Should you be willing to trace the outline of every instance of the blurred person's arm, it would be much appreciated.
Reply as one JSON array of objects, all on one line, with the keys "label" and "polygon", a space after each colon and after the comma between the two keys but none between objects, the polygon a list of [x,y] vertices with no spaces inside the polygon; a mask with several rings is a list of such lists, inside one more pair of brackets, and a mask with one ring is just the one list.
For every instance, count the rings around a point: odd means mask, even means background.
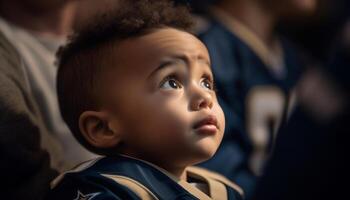
[{"label": "blurred person's arm", "polygon": [[0,32],[0,164],[0,176],[2,184],[1,190],[1,199],[18,199],[37,200],[42,199],[49,188],[49,183],[56,175],[56,171],[50,168],[50,161],[48,153],[43,150],[40,145],[40,133],[45,130],[42,120],[37,113],[37,108],[32,98],[23,72],[22,63],[16,51]]}]

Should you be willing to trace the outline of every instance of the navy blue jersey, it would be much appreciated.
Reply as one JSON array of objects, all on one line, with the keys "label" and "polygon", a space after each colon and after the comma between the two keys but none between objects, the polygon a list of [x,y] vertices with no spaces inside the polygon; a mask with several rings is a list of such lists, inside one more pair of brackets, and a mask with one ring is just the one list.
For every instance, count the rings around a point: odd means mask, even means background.
[{"label": "navy blue jersey", "polygon": [[218,172],[235,181],[248,193],[254,187],[256,176],[259,172],[263,162],[266,158],[268,152],[272,145],[275,132],[285,110],[286,101],[292,88],[293,88],[300,75],[303,64],[292,46],[286,41],[280,38],[278,46],[280,50],[280,56],[271,57],[268,50],[258,38],[248,29],[241,24],[236,20],[221,13],[216,13],[215,17],[207,18],[205,29],[198,33],[198,37],[204,42],[208,49],[211,58],[212,68],[215,80],[219,102],[224,111],[226,120],[226,127],[224,139],[216,155],[210,160],[202,164],[202,166]]},{"label": "navy blue jersey", "polygon": [[207,183],[208,188],[211,198],[196,187],[186,181],[180,180],[161,169],[147,162],[124,156],[117,156],[115,157],[106,157],[85,163],[81,166],[58,177],[52,184],[52,189],[47,198],[51,200],[58,199],[74,199],[78,200],[87,199],[91,200],[112,199],[134,200],[139,199],[147,200],[152,199],[174,200],[178,199],[185,200],[199,199],[203,200],[208,199],[226,199],[231,200],[242,199],[240,188],[221,176],[196,167],[190,167],[186,172],[187,180],[196,180],[197,183]]}]

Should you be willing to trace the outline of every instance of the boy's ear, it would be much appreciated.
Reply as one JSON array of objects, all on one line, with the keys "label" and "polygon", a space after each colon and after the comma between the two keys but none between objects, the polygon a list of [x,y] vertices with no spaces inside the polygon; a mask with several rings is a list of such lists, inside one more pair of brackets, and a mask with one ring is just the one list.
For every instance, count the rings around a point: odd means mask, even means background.
[{"label": "boy's ear", "polygon": [[100,148],[107,148],[116,147],[121,141],[122,135],[120,129],[116,123],[116,122],[112,123],[112,119],[109,119],[106,113],[97,111],[85,111],[80,115],[79,120],[79,126],[80,130],[84,137],[89,143],[95,147]]}]

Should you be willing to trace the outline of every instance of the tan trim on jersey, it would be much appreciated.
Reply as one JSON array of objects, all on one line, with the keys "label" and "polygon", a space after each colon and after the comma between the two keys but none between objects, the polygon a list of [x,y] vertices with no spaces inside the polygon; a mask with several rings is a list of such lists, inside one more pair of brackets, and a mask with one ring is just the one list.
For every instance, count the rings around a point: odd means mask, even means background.
[{"label": "tan trim on jersey", "polygon": [[240,22],[232,16],[227,13],[219,8],[213,6],[210,11],[214,17],[215,17],[229,29],[233,33],[248,45],[255,53],[264,63],[268,67],[272,70],[279,70],[274,68],[280,67],[282,66],[276,66],[276,62],[283,62],[283,50],[279,42],[276,43],[276,48],[277,50],[274,56],[272,53],[260,38],[246,26]]},{"label": "tan trim on jersey", "polygon": [[196,179],[200,180],[204,182],[208,185],[209,190],[209,194],[212,199],[219,200],[226,200],[228,199],[227,192],[226,188],[224,184],[220,182],[210,178],[206,176],[207,174],[196,173],[196,172],[190,169],[187,170],[187,175],[188,177],[192,177]]},{"label": "tan trim on jersey", "polygon": [[180,180],[176,182],[183,187],[183,188],[196,197],[201,200],[212,200],[212,198],[211,198],[206,194],[202,191],[189,183],[184,180]]},{"label": "tan trim on jersey", "polygon": [[122,185],[126,186],[127,187],[137,194],[142,200],[159,200],[150,190],[143,185],[137,181],[128,177],[124,176],[116,175],[100,174],[117,182]]},{"label": "tan trim on jersey", "polygon": [[218,181],[233,188],[239,192],[243,197],[244,193],[240,186],[237,185],[221,175],[217,173],[209,171],[205,169],[197,167],[192,167],[194,166],[186,168],[188,169],[186,170],[192,174],[190,175],[196,174],[200,174],[200,176]]}]

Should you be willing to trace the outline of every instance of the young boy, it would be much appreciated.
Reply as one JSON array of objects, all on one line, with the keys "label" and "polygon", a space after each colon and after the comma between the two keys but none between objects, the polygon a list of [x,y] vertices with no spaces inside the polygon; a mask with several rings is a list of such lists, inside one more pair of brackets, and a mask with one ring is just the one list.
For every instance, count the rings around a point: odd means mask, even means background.
[{"label": "young boy", "polygon": [[217,102],[207,49],[197,38],[187,32],[191,24],[190,16],[184,8],[174,7],[167,1],[140,0],[140,1],[125,1],[114,17],[106,17],[77,36],[62,50],[59,66],[57,87],[61,113],[75,136],[85,147],[92,151],[107,156],[96,160],[84,163],[75,169],[60,176],[52,184],[52,190],[47,199],[167,199],[241,199],[242,191],[237,186],[221,176],[202,169],[189,166],[208,159],[215,153],[222,139],[225,127],[223,111]]}]

